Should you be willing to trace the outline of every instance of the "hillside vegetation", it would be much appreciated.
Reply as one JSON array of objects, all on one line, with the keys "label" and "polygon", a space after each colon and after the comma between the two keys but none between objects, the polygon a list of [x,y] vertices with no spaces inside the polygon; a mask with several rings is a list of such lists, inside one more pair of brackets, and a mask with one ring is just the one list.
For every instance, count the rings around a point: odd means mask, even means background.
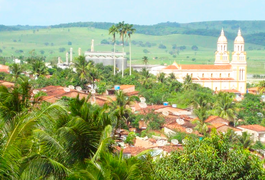
[{"label": "hillside vegetation", "polygon": [[[135,25],[137,32],[132,37],[132,58],[134,64],[143,64],[142,57],[147,56],[149,60],[148,64],[170,64],[175,61],[181,64],[213,64],[214,60],[214,53],[216,49],[216,43],[219,36],[221,27],[224,27],[226,36],[228,37],[228,50],[233,52],[233,41],[236,36],[237,28],[241,27],[246,43],[246,48],[248,60],[248,73],[264,74],[265,51],[262,45],[265,38],[260,38],[265,35],[265,28],[261,28],[265,23],[262,21],[224,21],[222,22],[204,22],[183,24],[166,22],[151,26],[143,26]],[[57,57],[60,56],[65,60],[65,54],[72,46],[74,50],[74,56],[77,56],[77,51],[80,46],[82,53],[90,49],[92,39],[95,39],[95,51],[112,51],[112,37],[108,33],[108,29],[112,23],[95,23],[89,22],[87,23],[73,23],[57,25],[48,27],[34,26],[15,26],[0,32],[0,56],[7,57],[12,57],[28,56],[33,49],[38,54],[46,57],[46,61],[50,61],[57,62]],[[122,51],[121,42],[117,42],[117,50]],[[125,42],[125,50],[128,54],[129,50],[128,46],[128,42]]]}]

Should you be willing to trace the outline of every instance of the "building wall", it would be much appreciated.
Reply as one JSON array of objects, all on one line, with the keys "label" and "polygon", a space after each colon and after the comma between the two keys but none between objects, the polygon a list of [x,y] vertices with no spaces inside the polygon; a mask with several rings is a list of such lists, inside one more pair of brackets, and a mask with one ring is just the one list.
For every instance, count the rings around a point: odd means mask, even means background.
[{"label": "building wall", "polygon": [[251,135],[251,136],[254,142],[255,140],[255,142],[258,141],[265,142],[265,132],[260,133],[255,131],[243,128],[237,127],[243,131],[241,132],[246,132]]}]

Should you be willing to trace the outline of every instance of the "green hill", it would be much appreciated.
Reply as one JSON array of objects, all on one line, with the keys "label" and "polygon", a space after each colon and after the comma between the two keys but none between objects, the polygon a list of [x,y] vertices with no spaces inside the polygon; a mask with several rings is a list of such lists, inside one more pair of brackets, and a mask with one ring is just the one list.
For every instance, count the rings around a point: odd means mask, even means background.
[{"label": "green hill", "polygon": [[[94,27],[81,27],[55,28],[49,27],[47,28],[43,28],[27,30],[7,31],[0,31],[0,56],[9,57],[29,56],[29,53],[34,49],[37,54],[45,56],[47,61],[56,61],[57,57],[60,56],[65,60],[65,54],[72,46],[74,50],[74,56],[77,56],[77,51],[80,46],[83,52],[90,49],[91,43],[91,39],[95,39],[95,51],[111,51],[113,47],[111,43],[112,37],[109,35],[107,30],[92,28]],[[220,33],[215,37],[189,34],[173,34],[163,35],[158,36],[137,33],[132,36],[132,58],[134,64],[142,64],[142,56],[148,56],[150,64],[170,64],[176,61],[181,64],[212,64],[214,61],[214,53],[216,49],[216,45],[217,39]],[[246,46],[246,50],[248,54],[248,73],[264,73],[265,51],[263,46],[247,43]],[[228,50],[232,52],[233,40],[229,40]],[[119,44],[116,49],[121,52],[123,47]],[[125,51],[129,53],[128,41],[125,47]],[[197,51],[191,50],[194,45],[198,47]]]}]

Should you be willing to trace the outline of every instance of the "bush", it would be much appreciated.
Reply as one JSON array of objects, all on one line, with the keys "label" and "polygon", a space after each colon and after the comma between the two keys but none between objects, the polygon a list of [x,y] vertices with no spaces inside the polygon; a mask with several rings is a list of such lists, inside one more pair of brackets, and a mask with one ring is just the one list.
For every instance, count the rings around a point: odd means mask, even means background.
[{"label": "bush", "polygon": [[63,52],[67,49],[64,48],[59,48],[59,52]]},{"label": "bush", "polygon": [[136,136],[135,132],[130,132],[127,137],[125,141],[124,142],[129,144],[130,145],[134,145],[134,141],[136,137]]},{"label": "bush", "polygon": [[72,42],[68,41],[68,45],[72,45]]},{"label": "bush", "polygon": [[161,49],[166,49],[166,46],[162,44],[160,44],[159,47]]}]

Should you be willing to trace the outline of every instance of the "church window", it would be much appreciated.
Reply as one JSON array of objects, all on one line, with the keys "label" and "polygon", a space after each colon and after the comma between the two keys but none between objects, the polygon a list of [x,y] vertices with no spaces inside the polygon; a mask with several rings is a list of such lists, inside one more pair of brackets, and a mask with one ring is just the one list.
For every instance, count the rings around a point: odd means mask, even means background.
[{"label": "church window", "polygon": [[221,79],[221,72],[219,76]]},{"label": "church window", "polygon": [[239,44],[238,46],[238,52],[239,50]]},{"label": "church window", "polygon": [[230,73],[228,73],[228,77],[230,77]]},{"label": "church window", "polygon": [[193,77],[193,73],[191,73],[191,79]]},{"label": "church window", "polygon": [[204,72],[202,75],[203,79],[204,77]]},{"label": "church window", "polygon": [[241,51],[243,51],[243,46],[241,46]]},{"label": "church window", "polygon": [[211,79],[213,77],[213,73],[211,73]]}]

